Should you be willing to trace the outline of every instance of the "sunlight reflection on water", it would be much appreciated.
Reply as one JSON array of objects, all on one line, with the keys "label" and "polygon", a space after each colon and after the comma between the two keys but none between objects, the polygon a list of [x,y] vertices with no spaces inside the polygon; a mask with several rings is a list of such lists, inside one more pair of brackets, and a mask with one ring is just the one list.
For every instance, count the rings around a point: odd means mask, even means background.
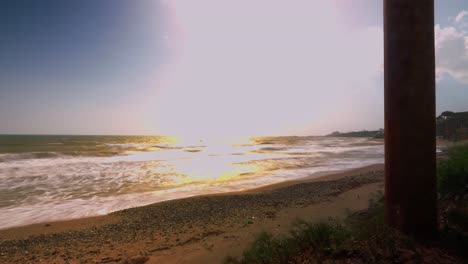
[{"label": "sunlight reflection on water", "polygon": [[48,141],[41,138],[48,151],[40,149],[37,143],[31,152],[7,153],[0,154],[0,228],[45,221],[105,214],[113,211],[160,201],[209,193],[237,191],[308,176],[314,172],[345,169],[383,162],[383,141],[359,138],[288,137],[255,138],[236,140],[223,140],[183,141],[172,138],[136,138],[92,137],[88,139],[68,137],[67,139],[53,138],[48,139],[58,144],[50,145]]}]

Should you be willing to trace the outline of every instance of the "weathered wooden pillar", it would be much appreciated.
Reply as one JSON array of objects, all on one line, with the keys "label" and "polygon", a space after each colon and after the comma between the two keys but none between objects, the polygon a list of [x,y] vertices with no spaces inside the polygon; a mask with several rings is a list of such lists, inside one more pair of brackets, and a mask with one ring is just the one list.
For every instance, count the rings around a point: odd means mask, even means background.
[{"label": "weathered wooden pillar", "polygon": [[385,173],[386,223],[406,233],[419,238],[433,237],[436,233],[437,227],[437,213],[435,131],[435,65],[434,42],[434,0],[384,0],[384,20],[385,116]]}]

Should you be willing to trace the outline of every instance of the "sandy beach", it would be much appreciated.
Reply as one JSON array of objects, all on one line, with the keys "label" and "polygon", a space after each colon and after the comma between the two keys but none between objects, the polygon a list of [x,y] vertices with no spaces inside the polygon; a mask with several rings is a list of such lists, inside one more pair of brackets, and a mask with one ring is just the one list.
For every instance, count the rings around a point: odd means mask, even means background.
[{"label": "sandy beach", "polygon": [[316,174],[308,178],[276,184],[248,191],[225,194],[208,195],[168,201],[120,211],[104,216],[65,221],[38,224],[8,229],[0,231],[0,262],[5,263],[220,263],[226,255],[240,255],[245,247],[254,239],[256,234],[265,230],[278,234],[287,232],[297,218],[314,221],[343,216],[350,211],[362,210],[367,207],[369,196],[383,189],[383,165],[379,164],[342,172],[324,173],[318,179]]},{"label": "sandy beach", "polygon": [[36,263],[49,264],[136,264],[223,263],[227,264],[282,263],[468,263],[468,121],[468,55],[468,1],[339,1],[199,1],[166,0],[142,1],[0,1],[1,70],[0,103],[0,264]]}]

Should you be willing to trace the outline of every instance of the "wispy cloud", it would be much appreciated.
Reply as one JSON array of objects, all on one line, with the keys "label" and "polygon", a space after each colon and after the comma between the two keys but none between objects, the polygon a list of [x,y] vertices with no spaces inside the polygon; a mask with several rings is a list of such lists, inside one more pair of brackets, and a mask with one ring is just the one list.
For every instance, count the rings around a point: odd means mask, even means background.
[{"label": "wispy cloud", "polygon": [[443,27],[439,25],[435,25],[435,38],[436,60],[436,65],[437,79],[440,80],[448,76],[449,76],[464,84],[468,84],[468,34],[465,29],[468,23],[468,12],[463,9],[455,18],[451,26]]},{"label": "wispy cloud", "polygon": [[461,11],[455,18],[455,20],[457,23],[461,23],[464,19],[467,14],[468,16],[468,12],[465,10]]}]

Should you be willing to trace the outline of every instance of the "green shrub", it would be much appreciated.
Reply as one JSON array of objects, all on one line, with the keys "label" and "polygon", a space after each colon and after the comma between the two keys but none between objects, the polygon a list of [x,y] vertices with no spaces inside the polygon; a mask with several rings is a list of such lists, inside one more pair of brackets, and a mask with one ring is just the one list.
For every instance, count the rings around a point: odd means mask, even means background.
[{"label": "green shrub", "polygon": [[313,257],[318,260],[325,256],[330,255],[340,250],[345,241],[350,240],[351,233],[342,225],[337,222],[327,222],[311,223],[298,220],[293,229],[290,237],[275,237],[269,233],[264,232],[259,234],[256,239],[250,247],[244,251],[242,259],[239,260],[233,257],[227,257],[224,262],[225,264],[248,263],[288,263],[296,256],[303,252],[307,251]]},{"label": "green shrub", "polygon": [[[268,233],[261,233],[250,247],[245,251],[241,260],[231,257],[226,258],[225,263],[233,264],[248,263],[276,264],[287,263],[303,263],[304,259],[317,261],[309,263],[320,263],[325,260],[335,261],[340,259],[357,260],[370,263],[398,263],[401,257],[398,250],[402,249],[406,252],[413,252],[414,256],[412,260],[422,263],[422,255],[416,250],[416,244],[412,239],[385,225],[384,220],[384,194],[380,192],[371,196],[367,210],[351,214],[343,221],[335,221],[314,223],[298,220],[287,238],[274,236]],[[448,159],[440,162],[438,168],[438,182],[439,194],[444,197],[466,197],[468,182],[468,145],[449,148]],[[447,220],[452,227],[441,234],[440,242],[445,247],[462,256],[467,256],[466,249],[468,242],[466,235],[468,229],[466,211],[453,209],[447,212]]]},{"label": "green shrub", "polygon": [[459,145],[448,148],[448,158],[439,162],[437,170],[437,175],[438,191],[440,196],[444,198],[448,196],[461,196],[467,194],[468,184],[468,145]]},{"label": "green shrub", "polygon": [[327,222],[311,223],[299,220],[291,232],[292,237],[300,250],[310,249],[318,256],[328,255],[340,249],[341,245],[351,237],[350,232],[342,225],[337,222]]},{"label": "green shrub", "polygon": [[263,232],[258,235],[256,239],[251,246],[243,254],[243,260],[239,263],[286,263],[292,254],[296,253],[296,246],[293,240],[285,238],[277,238],[273,237],[270,233]]},{"label": "green shrub", "polygon": [[345,220],[346,225],[350,230],[354,237],[358,239],[364,239],[375,234],[385,234],[384,225],[384,196],[382,192],[377,192],[379,193],[372,194],[369,201],[369,206],[367,210],[358,214],[350,214]]}]

